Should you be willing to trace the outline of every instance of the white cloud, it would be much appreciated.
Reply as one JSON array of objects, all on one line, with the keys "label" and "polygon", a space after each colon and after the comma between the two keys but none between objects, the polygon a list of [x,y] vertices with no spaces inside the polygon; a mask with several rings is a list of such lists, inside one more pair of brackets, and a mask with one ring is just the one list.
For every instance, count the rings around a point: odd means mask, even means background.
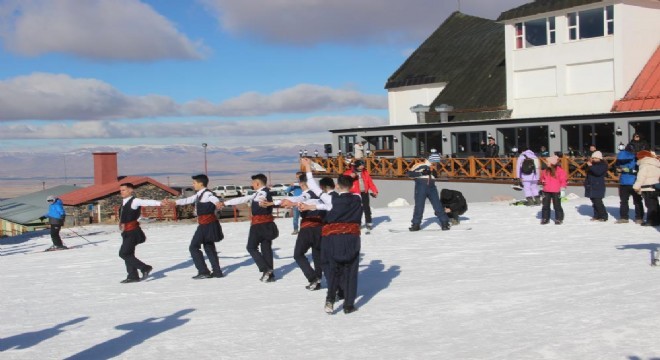
[{"label": "white cloud", "polygon": [[203,100],[188,103],[185,107],[185,112],[194,115],[241,116],[255,116],[276,113],[302,113],[318,111],[335,110],[344,108],[359,107],[371,109],[387,109],[387,100],[386,96],[363,94],[357,91],[348,89],[335,89],[323,86],[308,84],[301,84],[270,94],[262,94],[254,92],[246,93],[216,105]]},{"label": "white cloud", "polygon": [[79,120],[102,119],[119,119],[174,115],[178,114],[178,105],[170,98],[158,95],[136,96],[128,96],[122,93],[107,83],[94,79],[76,79],[64,74],[54,74],[37,73],[27,76],[22,76],[0,82],[0,120]]},{"label": "white cloud", "polygon": [[87,120],[134,119],[154,117],[207,116],[237,117],[289,113],[298,113],[340,110],[350,108],[387,109],[387,101],[385,96],[363,94],[357,91],[348,89],[335,89],[317,85],[303,84],[269,94],[247,93],[217,104],[202,99],[184,104],[177,103],[169,97],[160,95],[130,96],[124,94],[109,84],[96,79],[73,78],[65,74],[36,73],[0,81],[0,121],[25,120]]},{"label": "white cloud", "polygon": [[142,139],[146,138],[157,139],[188,138],[192,139],[209,138],[217,139],[225,146],[284,144],[298,144],[302,142],[327,142],[330,129],[359,127],[382,126],[388,122],[385,118],[373,116],[320,116],[311,118],[274,121],[247,120],[243,121],[211,121],[154,123],[154,122],[137,123],[124,121],[92,121],[84,122],[35,124],[15,123],[0,124],[0,139],[13,140],[18,139],[35,140],[64,139]]},{"label": "white cloud", "polygon": [[[332,42],[360,44],[366,42],[376,42],[419,41],[429,36],[450,14],[458,9],[458,0],[410,0],[406,1],[394,0],[336,0],[332,1],[320,0],[258,0],[246,1],[224,0],[200,0],[216,13],[223,28],[231,33],[250,36],[269,42],[303,45]],[[530,1],[528,0],[460,0],[461,12],[472,15],[494,19],[503,11]]]},{"label": "white cloud", "polygon": [[161,59],[200,59],[206,49],[199,43],[195,43],[176,29],[175,25],[148,5],[135,0],[5,0],[0,6],[0,36],[7,50],[25,56],[36,56],[53,52],[65,53],[91,59],[104,60],[151,61]]}]

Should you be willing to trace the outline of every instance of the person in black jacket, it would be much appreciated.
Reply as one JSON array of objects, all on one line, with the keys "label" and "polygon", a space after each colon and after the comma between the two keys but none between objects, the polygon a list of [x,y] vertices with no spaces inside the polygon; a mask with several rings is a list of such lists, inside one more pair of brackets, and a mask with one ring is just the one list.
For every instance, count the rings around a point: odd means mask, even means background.
[{"label": "person in black jacket", "polygon": [[608,168],[607,162],[603,161],[603,154],[599,151],[594,151],[591,156],[587,164],[588,165],[587,174],[584,185],[585,187],[585,196],[591,200],[594,214],[590,221],[597,221],[606,222],[608,219],[608,214],[603,203],[603,199],[605,195],[605,175],[607,174]]},{"label": "person in black jacket", "polygon": [[450,219],[452,225],[456,225],[460,224],[459,216],[465,213],[468,209],[466,200],[461,192],[454,190],[446,189],[442,189],[440,195],[440,199],[447,215]]},{"label": "person in black jacket", "polygon": [[487,158],[495,158],[499,156],[499,145],[496,144],[495,140],[496,139],[492,137],[488,137],[488,144],[485,144],[482,140],[481,147],[481,151],[484,152],[484,157]]},{"label": "person in black jacket", "polygon": [[635,154],[643,150],[650,150],[650,148],[649,143],[642,139],[642,135],[638,133],[634,133],[632,139],[627,145],[632,146],[633,154]]}]

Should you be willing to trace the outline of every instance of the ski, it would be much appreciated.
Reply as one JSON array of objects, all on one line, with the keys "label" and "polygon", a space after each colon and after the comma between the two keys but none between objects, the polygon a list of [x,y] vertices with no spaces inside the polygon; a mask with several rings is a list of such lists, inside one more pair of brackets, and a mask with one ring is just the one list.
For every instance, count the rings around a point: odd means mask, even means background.
[{"label": "ski", "polygon": [[[453,227],[449,230],[444,232],[449,233],[450,233],[454,231],[465,231],[472,230],[472,227]],[[395,233],[412,233],[419,232],[417,231],[411,231],[407,229],[406,230],[400,229],[389,229],[390,232]],[[431,229],[423,229],[419,230],[419,231],[424,232],[431,232],[442,231],[442,229],[438,228],[433,228]]]}]

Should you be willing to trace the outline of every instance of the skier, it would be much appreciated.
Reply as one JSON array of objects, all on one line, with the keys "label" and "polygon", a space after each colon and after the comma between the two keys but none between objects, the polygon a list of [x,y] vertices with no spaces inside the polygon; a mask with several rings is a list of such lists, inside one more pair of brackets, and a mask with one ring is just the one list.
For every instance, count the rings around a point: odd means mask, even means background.
[{"label": "skier", "polygon": [[279,232],[274,220],[272,213],[273,206],[261,207],[258,202],[264,202],[273,203],[272,195],[267,185],[267,177],[263,174],[257,174],[251,177],[253,189],[257,191],[253,194],[233,199],[218,204],[221,206],[232,205],[236,205],[244,203],[250,203],[252,217],[246,249],[250,254],[262,275],[260,279],[263,282],[275,282],[272,246],[272,241],[279,236]]},{"label": "skier", "polygon": [[[203,174],[192,176],[192,185],[196,193],[190,197],[176,200],[175,205],[180,206],[194,203],[198,221],[198,226],[194,234],[189,247],[190,253],[198,273],[191,278],[196,279],[222,278],[224,276],[221,269],[215,243],[221,241],[224,237],[221,226],[216,215],[216,208],[220,208],[221,201],[215,196],[213,192],[207,189],[209,180],[207,176]],[[210,272],[204,260],[201,247],[203,247],[212,268],[212,272]]]},{"label": "skier", "polygon": [[60,250],[69,249],[63,243],[60,234],[61,229],[64,224],[65,218],[66,216],[62,201],[56,197],[51,195],[46,198],[49,205],[48,212],[41,217],[42,220],[47,218],[50,226],[50,234],[53,245],[46,251]]},{"label": "skier", "polygon": [[549,224],[550,212],[550,204],[551,200],[555,213],[555,224],[558,225],[562,224],[564,219],[564,213],[561,204],[561,194],[567,185],[567,174],[558,163],[559,159],[556,155],[546,158],[547,168],[542,171],[540,182],[543,184],[543,200],[541,225]]}]

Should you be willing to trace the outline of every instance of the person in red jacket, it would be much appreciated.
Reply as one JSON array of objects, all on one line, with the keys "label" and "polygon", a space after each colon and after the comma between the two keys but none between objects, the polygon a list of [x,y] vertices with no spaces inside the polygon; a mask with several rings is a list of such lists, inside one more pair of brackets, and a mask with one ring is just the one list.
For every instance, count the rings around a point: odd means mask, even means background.
[{"label": "person in red jacket", "polygon": [[350,170],[345,171],[343,175],[350,176],[353,180],[353,184],[350,191],[361,196],[364,215],[365,219],[366,227],[368,230],[372,230],[372,220],[369,196],[377,197],[378,193],[378,190],[376,186],[373,182],[371,176],[365,168],[365,162],[362,160],[356,160]]}]

